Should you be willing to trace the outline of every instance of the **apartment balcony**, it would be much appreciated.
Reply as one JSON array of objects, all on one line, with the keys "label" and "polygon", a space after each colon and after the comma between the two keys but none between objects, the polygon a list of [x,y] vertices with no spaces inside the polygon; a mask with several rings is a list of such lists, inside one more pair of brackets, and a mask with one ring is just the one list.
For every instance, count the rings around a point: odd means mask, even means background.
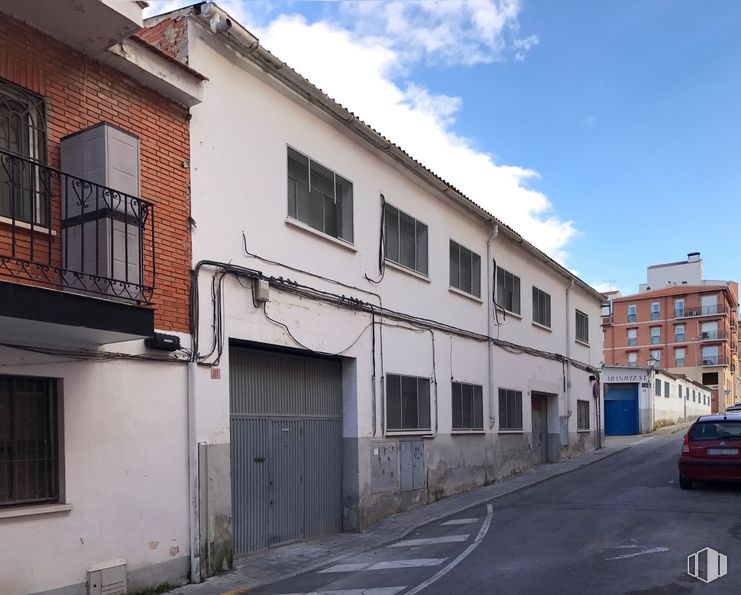
[{"label": "apartment balcony", "polygon": [[703,342],[712,342],[723,341],[728,338],[728,334],[724,331],[718,330],[720,331],[705,331],[700,333],[700,340]]},{"label": "apartment balcony", "polygon": [[708,316],[728,315],[728,308],[724,305],[712,305],[707,306],[687,307],[683,309],[679,309],[675,310],[675,318],[692,318]]},{"label": "apartment balcony", "polygon": [[717,366],[726,366],[730,364],[729,359],[725,356],[721,355],[713,356],[709,356],[705,355],[707,356],[702,356],[702,367]]},{"label": "apartment balcony", "polygon": [[0,283],[0,339],[6,342],[17,341],[80,345],[94,345],[151,336],[153,329],[153,310],[146,305],[151,301],[155,281],[154,204],[11,153],[0,150],[0,276],[10,281]]}]

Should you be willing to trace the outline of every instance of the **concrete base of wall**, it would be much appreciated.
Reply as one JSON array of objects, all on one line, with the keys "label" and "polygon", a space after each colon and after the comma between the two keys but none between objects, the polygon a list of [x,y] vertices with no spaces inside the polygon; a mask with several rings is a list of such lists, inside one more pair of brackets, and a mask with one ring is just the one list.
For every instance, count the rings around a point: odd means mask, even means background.
[{"label": "concrete base of wall", "polygon": [[233,566],[231,481],[230,461],[231,457],[230,443],[220,444],[199,444],[199,502],[200,509],[199,526],[201,538],[201,573],[204,578],[217,573],[230,570]]},{"label": "concrete base of wall", "polygon": [[[181,586],[188,583],[188,578],[190,570],[190,556],[182,556],[177,558],[143,568],[129,571],[127,575],[128,591],[131,593],[164,583],[168,583],[174,587]],[[85,582],[36,593],[32,595],[87,595],[87,585]]]}]

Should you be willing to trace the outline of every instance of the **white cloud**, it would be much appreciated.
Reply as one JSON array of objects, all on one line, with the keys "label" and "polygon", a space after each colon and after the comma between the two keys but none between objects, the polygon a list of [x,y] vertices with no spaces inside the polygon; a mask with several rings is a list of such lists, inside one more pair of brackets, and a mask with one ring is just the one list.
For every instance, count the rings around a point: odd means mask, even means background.
[{"label": "white cloud", "polygon": [[[577,232],[572,222],[561,219],[554,213],[548,197],[529,186],[530,181],[539,178],[535,171],[523,167],[498,164],[490,153],[480,150],[478,142],[454,133],[455,117],[464,106],[460,97],[432,93],[423,86],[403,76],[415,59],[438,60],[471,64],[499,59],[505,45],[505,33],[516,35],[518,31],[519,0],[468,0],[463,2],[355,2],[343,4],[338,12],[333,4],[327,5],[322,19],[311,23],[301,15],[287,14],[265,18],[268,3],[221,3],[222,7],[259,37],[262,45],[458,189],[512,227],[548,254],[563,263],[567,257],[565,246]],[[525,52],[538,42],[533,36],[510,43],[515,52]],[[261,5],[262,16],[257,16],[254,5]],[[347,24],[348,15],[353,15],[352,24]]]},{"label": "white cloud", "polygon": [[417,84],[397,84],[393,78],[402,60],[399,50],[389,47],[377,38],[358,37],[348,30],[327,21],[309,23],[302,15],[280,16],[257,32],[263,45],[334,98],[435,172],[516,230],[547,253],[562,262],[566,260],[565,245],[577,233],[572,222],[563,220],[553,213],[551,204],[545,195],[527,186],[530,180],[537,178],[536,172],[523,167],[498,165],[491,155],[478,149],[475,142],[452,131],[456,113],[462,108],[461,98],[434,94]]},{"label": "white cloud", "polygon": [[520,0],[461,0],[457,1],[437,0],[392,0],[384,2],[340,2],[339,23],[362,37],[377,37],[396,50],[405,64],[422,60],[428,63],[456,64],[469,65],[491,62],[502,58],[505,50],[512,46],[518,55],[523,56],[538,41],[534,35],[524,40],[515,39],[519,29],[518,15],[520,11]]}]

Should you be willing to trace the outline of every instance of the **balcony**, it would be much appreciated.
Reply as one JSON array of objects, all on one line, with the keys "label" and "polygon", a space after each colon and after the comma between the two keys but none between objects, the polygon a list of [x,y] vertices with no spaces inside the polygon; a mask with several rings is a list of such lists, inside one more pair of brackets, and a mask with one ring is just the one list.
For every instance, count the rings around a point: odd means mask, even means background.
[{"label": "balcony", "polygon": [[152,335],[153,311],[145,306],[151,302],[155,282],[154,205],[141,199],[72,175],[0,149],[0,276],[12,279],[13,283],[0,283],[0,339],[8,340],[35,338],[49,342],[64,343],[74,334],[73,344],[100,344]]},{"label": "balcony", "polygon": [[709,306],[705,306],[687,307],[682,310],[676,310],[675,313],[676,318],[687,318],[709,316],[727,315],[728,311],[727,307],[723,305],[711,305]]},{"label": "balcony", "polygon": [[722,355],[716,355],[712,356],[708,355],[702,355],[702,366],[725,366],[729,364],[728,358]]},{"label": "balcony", "polygon": [[720,341],[727,340],[728,336],[726,332],[722,330],[718,330],[716,331],[705,331],[701,332],[700,337],[701,341],[705,342]]}]

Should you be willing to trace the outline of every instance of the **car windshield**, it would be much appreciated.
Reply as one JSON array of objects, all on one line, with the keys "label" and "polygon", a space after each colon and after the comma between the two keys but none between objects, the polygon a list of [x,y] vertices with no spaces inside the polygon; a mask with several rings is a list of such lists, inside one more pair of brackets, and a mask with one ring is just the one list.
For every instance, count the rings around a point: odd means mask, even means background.
[{"label": "car windshield", "polygon": [[737,439],[741,441],[741,421],[735,421],[725,420],[727,421],[710,422],[706,422],[695,424],[691,429],[689,433],[689,437],[690,441],[703,440]]}]

